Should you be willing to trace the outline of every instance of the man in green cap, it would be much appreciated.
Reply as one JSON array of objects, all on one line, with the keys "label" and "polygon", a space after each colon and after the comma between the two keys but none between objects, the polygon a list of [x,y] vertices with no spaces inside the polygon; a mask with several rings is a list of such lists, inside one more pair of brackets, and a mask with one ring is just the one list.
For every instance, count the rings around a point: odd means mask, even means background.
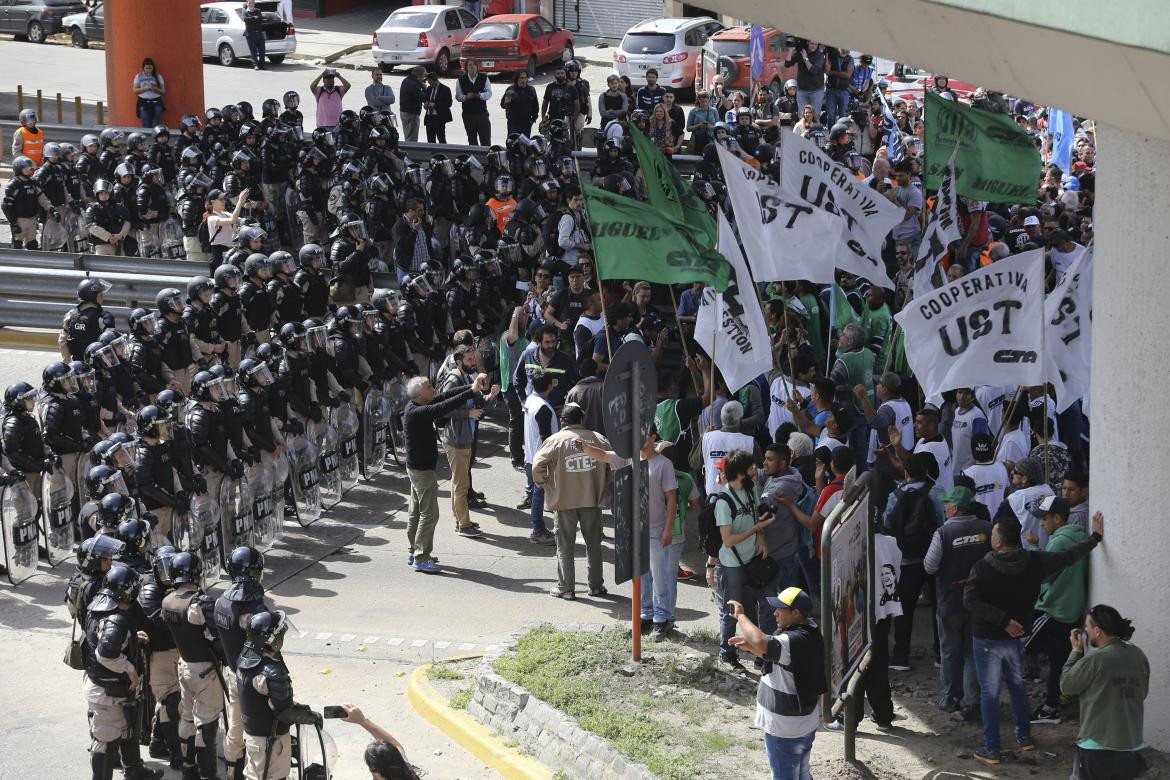
[{"label": "man in green cap", "polygon": [[924,561],[925,572],[936,577],[937,615],[941,657],[940,680],[942,695],[938,703],[940,710],[953,713],[956,720],[964,720],[973,716],[979,704],[979,691],[972,659],[973,646],[970,614],[963,605],[963,586],[973,565],[990,551],[991,523],[974,517],[972,508],[975,498],[972,490],[964,486],[956,486],[941,494],[946,520],[933,536]]}]

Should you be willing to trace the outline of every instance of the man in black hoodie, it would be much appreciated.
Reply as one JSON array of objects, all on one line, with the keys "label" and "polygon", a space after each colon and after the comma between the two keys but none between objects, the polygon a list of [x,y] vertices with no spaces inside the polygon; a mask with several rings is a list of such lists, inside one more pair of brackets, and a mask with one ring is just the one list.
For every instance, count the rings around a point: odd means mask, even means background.
[{"label": "man in black hoodie", "polygon": [[973,753],[976,759],[990,765],[1001,764],[999,723],[1000,719],[999,702],[1000,680],[1005,680],[1008,686],[1016,728],[1016,739],[1021,751],[1034,751],[1036,744],[1030,733],[1030,706],[1022,675],[1024,640],[1030,629],[1041,585],[1045,578],[1085,557],[1102,540],[1104,520],[1100,513],[1093,516],[1091,536],[1086,541],[1060,552],[1045,552],[1022,549],[1020,522],[1012,515],[1001,512],[992,528],[992,551],[972,567],[963,595],[963,603],[972,616],[972,631],[984,734],[983,745]]}]

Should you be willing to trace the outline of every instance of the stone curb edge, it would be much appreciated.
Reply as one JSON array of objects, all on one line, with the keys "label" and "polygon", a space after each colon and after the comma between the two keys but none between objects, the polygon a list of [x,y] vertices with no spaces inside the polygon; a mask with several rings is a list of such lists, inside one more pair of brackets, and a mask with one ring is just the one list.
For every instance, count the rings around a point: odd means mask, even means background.
[{"label": "stone curb edge", "polygon": [[[507,745],[494,731],[466,714],[452,708],[429,684],[428,673],[434,663],[428,663],[416,668],[410,675],[407,685],[407,700],[419,715],[508,780],[551,780],[553,772],[539,762]],[[482,652],[446,658],[442,661],[464,660],[483,656]]]},{"label": "stone curb edge", "polygon": [[58,333],[50,331],[28,330],[17,330],[0,326],[0,347],[20,347],[44,349],[52,349],[58,345]]}]

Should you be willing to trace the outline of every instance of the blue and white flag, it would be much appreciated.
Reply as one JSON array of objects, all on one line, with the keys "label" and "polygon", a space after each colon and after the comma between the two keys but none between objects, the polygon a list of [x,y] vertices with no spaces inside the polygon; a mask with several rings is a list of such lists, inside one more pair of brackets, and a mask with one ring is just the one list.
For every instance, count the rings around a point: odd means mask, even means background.
[{"label": "blue and white flag", "polygon": [[880,89],[875,83],[873,91],[880,101],[883,115],[883,128],[885,132],[885,139],[887,150],[887,157],[891,164],[897,163],[905,159],[905,150],[897,123]]},{"label": "blue and white flag", "polygon": [[1058,167],[1066,174],[1070,173],[1071,163],[1071,153],[1074,136],[1074,128],[1072,116],[1067,111],[1054,107],[1050,107],[1048,117],[1048,128],[1052,138],[1052,150],[1050,162]]},{"label": "blue and white flag", "polygon": [[754,24],[751,29],[750,40],[750,63],[751,79],[754,81],[758,80],[763,70],[765,43],[763,31],[760,25]]}]

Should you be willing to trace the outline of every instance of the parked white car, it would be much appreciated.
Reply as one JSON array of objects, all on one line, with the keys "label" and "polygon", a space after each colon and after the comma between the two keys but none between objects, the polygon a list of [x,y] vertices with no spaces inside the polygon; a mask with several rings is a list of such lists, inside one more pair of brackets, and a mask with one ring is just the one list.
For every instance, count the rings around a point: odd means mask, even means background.
[{"label": "parked white car", "polygon": [[479,22],[474,15],[460,7],[445,5],[409,5],[392,12],[373,35],[372,53],[375,63],[387,74],[396,66],[424,65],[444,76],[452,63],[459,61],[464,40]]},{"label": "parked white car", "polygon": [[[251,56],[244,35],[245,28],[242,13],[245,2],[214,2],[201,5],[202,53],[205,58],[216,58],[223,66],[231,66],[239,60],[246,60]],[[281,20],[277,12],[278,3],[273,0],[263,0],[256,5],[264,12],[265,44],[266,58],[273,64],[284,62],[285,56],[296,51],[295,26]]]},{"label": "parked white car", "polygon": [[626,32],[619,47],[613,53],[614,70],[620,76],[627,76],[634,87],[646,85],[646,70],[653,68],[658,71],[658,84],[676,90],[687,91],[693,89],[697,65],[700,61],[702,48],[711,35],[723,29],[724,25],[710,17],[691,18],[659,18],[638,23]]}]

